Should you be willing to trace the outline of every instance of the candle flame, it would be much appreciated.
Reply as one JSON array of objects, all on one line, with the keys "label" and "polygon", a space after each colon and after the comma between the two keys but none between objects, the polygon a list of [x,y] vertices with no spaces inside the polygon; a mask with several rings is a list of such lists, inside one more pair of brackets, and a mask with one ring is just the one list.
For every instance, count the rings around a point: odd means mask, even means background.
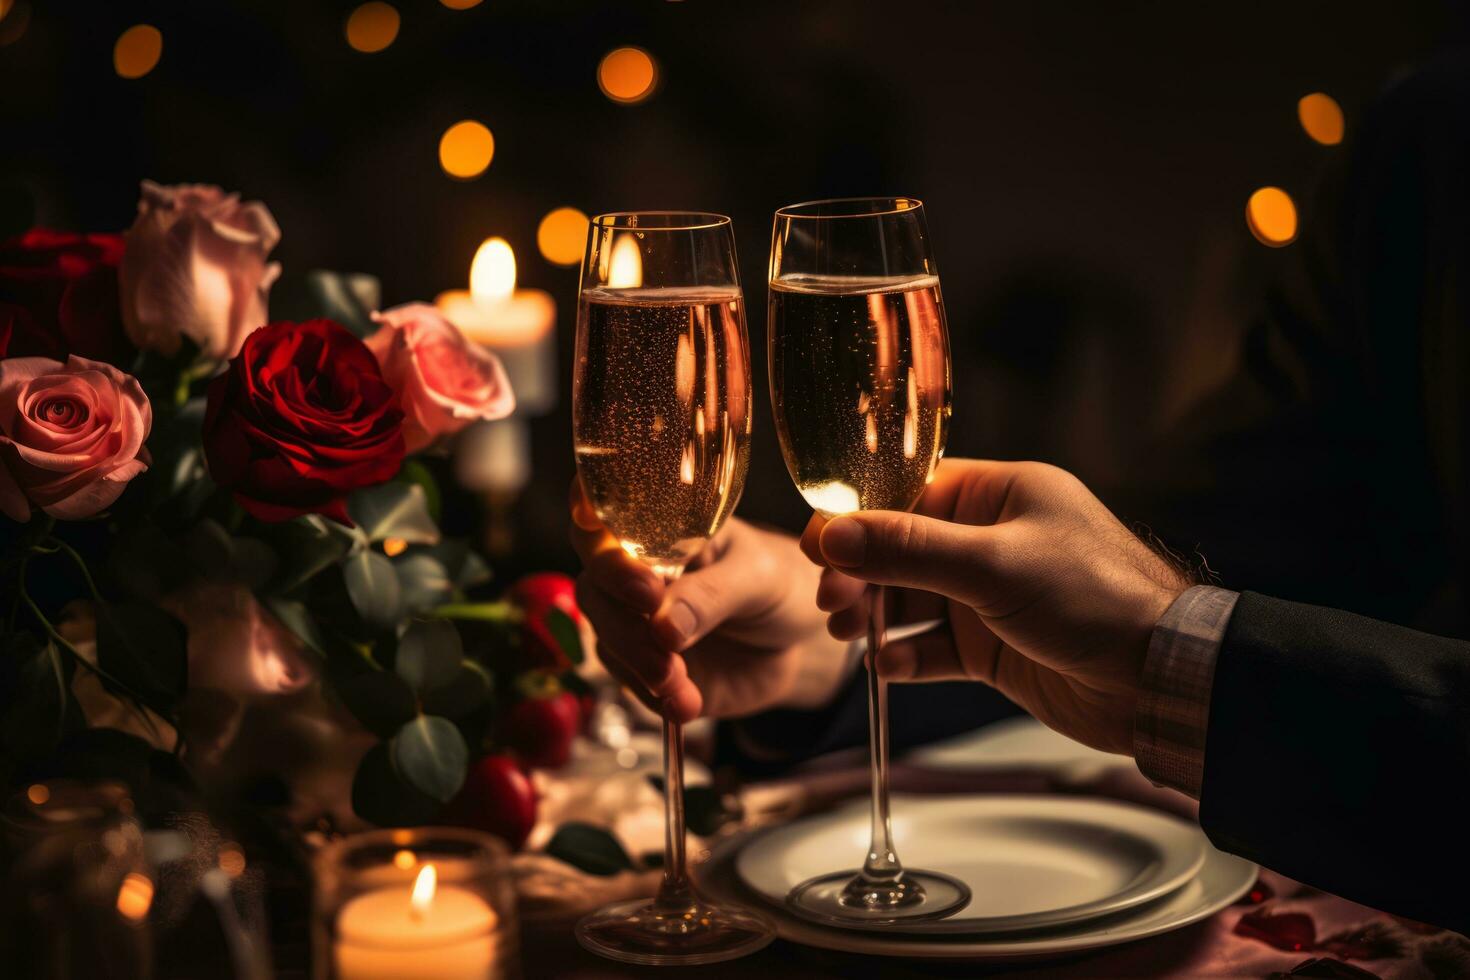
[{"label": "candle flame", "polygon": [[437,879],[437,873],[435,867],[432,863],[427,863],[421,870],[417,876],[412,889],[411,900],[412,911],[417,915],[422,916],[427,912],[432,903],[436,889]]},{"label": "candle flame", "polygon": [[497,236],[486,239],[479,247],[472,262],[470,273],[470,291],[474,299],[495,302],[510,298],[514,291],[516,279],[516,263],[512,248],[505,239]]},{"label": "candle flame", "polygon": [[643,285],[643,274],[641,256],[635,236],[631,234],[623,234],[614,242],[611,253],[607,285],[611,288],[637,288]]}]

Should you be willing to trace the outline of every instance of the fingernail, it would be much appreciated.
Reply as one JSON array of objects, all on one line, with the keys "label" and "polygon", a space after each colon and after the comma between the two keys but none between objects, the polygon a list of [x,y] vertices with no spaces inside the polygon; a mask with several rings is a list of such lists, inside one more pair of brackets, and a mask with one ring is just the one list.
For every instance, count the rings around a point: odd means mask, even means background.
[{"label": "fingernail", "polygon": [[656,587],[645,579],[637,579],[628,585],[628,598],[631,603],[645,611],[652,611],[656,609],[660,599],[659,593]]},{"label": "fingernail", "polygon": [[686,602],[681,600],[674,603],[664,618],[670,630],[681,642],[689,637],[697,627],[697,617],[691,606]]},{"label": "fingernail", "polygon": [[847,567],[860,567],[865,559],[866,541],[866,531],[862,524],[847,517],[838,517],[829,522],[821,533],[820,544],[823,555],[834,564]]}]

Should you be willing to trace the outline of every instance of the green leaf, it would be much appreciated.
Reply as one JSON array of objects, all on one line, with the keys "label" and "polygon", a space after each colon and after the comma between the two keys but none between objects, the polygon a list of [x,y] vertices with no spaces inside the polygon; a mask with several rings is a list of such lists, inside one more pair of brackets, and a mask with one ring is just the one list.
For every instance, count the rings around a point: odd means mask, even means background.
[{"label": "green leaf", "polygon": [[278,593],[288,592],[338,562],[352,550],[355,538],[352,531],[314,514],[294,520],[266,526],[267,541],[279,557],[277,576],[269,585],[270,591]]},{"label": "green leaf", "polygon": [[605,829],[581,822],[569,822],[559,827],[545,848],[545,852],[586,873],[601,876],[608,876],[634,868],[634,864],[623,847],[613,835]]},{"label": "green leaf", "polygon": [[457,671],[464,657],[462,640],[457,630],[451,622],[444,620],[413,621],[399,641],[394,665],[397,673],[416,694],[437,690],[455,679]]},{"label": "green leaf", "polygon": [[517,625],[523,621],[524,613],[512,603],[502,600],[493,602],[459,603],[442,605],[430,610],[433,616],[447,619],[472,621],[511,626]]},{"label": "green leaf", "polygon": [[70,701],[70,683],[73,667],[69,661],[64,661],[57,647],[49,641],[43,644],[32,633],[15,631],[0,640],[0,750],[20,763],[34,763],[50,758],[67,733],[68,710],[75,710]]},{"label": "green leaf", "polygon": [[417,716],[418,708],[413,691],[405,680],[393,672],[368,670],[338,681],[332,686],[346,707],[365,728],[382,738],[389,738]]},{"label": "green leaf", "polygon": [[143,522],[122,532],[108,555],[107,564],[110,577],[133,597],[154,602],[182,585],[189,575],[189,563],[185,552],[176,539],[151,522]]},{"label": "green leaf", "polygon": [[311,309],[308,316],[332,318],[360,338],[369,336],[377,328],[370,316],[371,311],[378,308],[381,289],[376,277],[360,273],[345,273],[321,269],[308,271],[305,278],[306,292]]},{"label": "green leaf", "polygon": [[417,483],[389,482],[355,492],[349,497],[348,510],[354,521],[370,541],[380,541],[389,538],[398,538],[410,544],[432,545],[440,541],[440,531],[429,513],[427,497],[423,488]]},{"label": "green leaf", "polygon": [[421,715],[401,728],[390,742],[390,755],[395,769],[406,782],[429,797],[446,803],[457,794],[465,779],[469,757],[468,748],[458,728],[451,722],[441,717]]},{"label": "green leaf", "polygon": [[568,614],[559,608],[553,606],[547,610],[546,624],[555,641],[572,664],[581,664],[585,658],[579,631],[575,622]]},{"label": "green leaf", "polygon": [[273,578],[278,564],[276,555],[271,547],[259,539],[242,536],[234,536],[216,521],[206,518],[195,525],[186,538],[185,547],[191,560],[201,573],[210,578],[237,581],[253,589],[262,587]]},{"label": "green leaf", "polygon": [[100,669],[123,683],[148,706],[167,716],[185,691],[187,680],[187,635],[184,625],[176,618],[156,607],[141,603],[104,602],[95,604],[97,621],[97,656]]},{"label": "green leaf", "polygon": [[354,777],[351,796],[353,809],[360,818],[380,826],[410,826],[436,823],[443,805],[406,782],[393,766],[388,743],[382,742],[370,749],[361,762]]},{"label": "green leaf", "polygon": [[403,614],[401,587],[392,562],[380,553],[364,550],[348,556],[342,563],[344,585],[353,606],[366,624],[377,629],[388,629],[396,626]]},{"label": "green leaf", "polygon": [[469,546],[467,542],[457,539],[447,539],[425,551],[445,567],[455,590],[462,592],[483,584],[491,580],[491,570],[482,557]]},{"label": "green leaf", "polygon": [[449,600],[453,592],[453,585],[445,568],[438,560],[425,553],[415,553],[392,560],[398,575],[405,609],[411,613],[424,612]]},{"label": "green leaf", "polygon": [[423,711],[457,720],[462,719],[488,704],[494,692],[493,676],[480,664],[474,660],[466,659],[457,666],[453,678],[448,682],[426,693],[422,699]]},{"label": "green leaf", "polygon": [[442,518],[442,496],[437,482],[429,468],[418,460],[410,459],[405,461],[395,479],[399,481],[417,485],[423,489],[429,515],[436,522]]},{"label": "green leaf", "polygon": [[261,602],[275,615],[277,619],[309,649],[319,654],[323,652],[324,648],[320,631],[312,614],[304,603],[268,595],[261,597]]}]

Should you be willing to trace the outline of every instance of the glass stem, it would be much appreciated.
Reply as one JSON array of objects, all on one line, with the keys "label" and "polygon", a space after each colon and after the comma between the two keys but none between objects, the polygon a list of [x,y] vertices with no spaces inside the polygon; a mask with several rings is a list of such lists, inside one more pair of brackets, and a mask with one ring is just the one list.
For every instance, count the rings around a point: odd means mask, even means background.
[{"label": "glass stem", "polygon": [[655,900],[655,906],[660,912],[676,914],[685,912],[695,905],[694,891],[687,875],[684,800],[683,732],[680,724],[664,719],[663,724],[665,824],[665,843],[663,877]]},{"label": "glass stem", "polygon": [[871,829],[870,844],[863,869],[863,877],[880,882],[890,882],[902,876],[903,869],[893,846],[889,802],[889,738],[887,712],[887,683],[879,677],[876,660],[885,640],[885,588],[879,584],[869,586],[869,617],[865,661],[868,681],[871,769]]}]

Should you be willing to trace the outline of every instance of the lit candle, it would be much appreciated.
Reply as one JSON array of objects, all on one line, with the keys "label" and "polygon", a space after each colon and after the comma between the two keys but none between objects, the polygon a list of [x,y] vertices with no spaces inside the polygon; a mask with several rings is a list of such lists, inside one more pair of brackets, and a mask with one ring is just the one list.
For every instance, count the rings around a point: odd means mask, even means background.
[{"label": "lit candle", "polygon": [[481,244],[470,267],[470,290],[452,290],[440,294],[435,301],[439,311],[472,341],[494,350],[503,362],[516,395],[518,415],[536,415],[552,407],[556,394],[555,303],[546,291],[516,288],[516,266],[513,250],[503,238],[492,237]]},{"label": "lit candle", "polygon": [[451,885],[438,886],[435,866],[431,863],[423,866],[412,887],[402,886],[378,888],[348,900],[338,915],[334,951],[337,977],[341,980],[411,980],[432,977],[436,980],[486,980],[500,975],[500,966],[496,961],[496,913],[484,899],[468,890]]}]

